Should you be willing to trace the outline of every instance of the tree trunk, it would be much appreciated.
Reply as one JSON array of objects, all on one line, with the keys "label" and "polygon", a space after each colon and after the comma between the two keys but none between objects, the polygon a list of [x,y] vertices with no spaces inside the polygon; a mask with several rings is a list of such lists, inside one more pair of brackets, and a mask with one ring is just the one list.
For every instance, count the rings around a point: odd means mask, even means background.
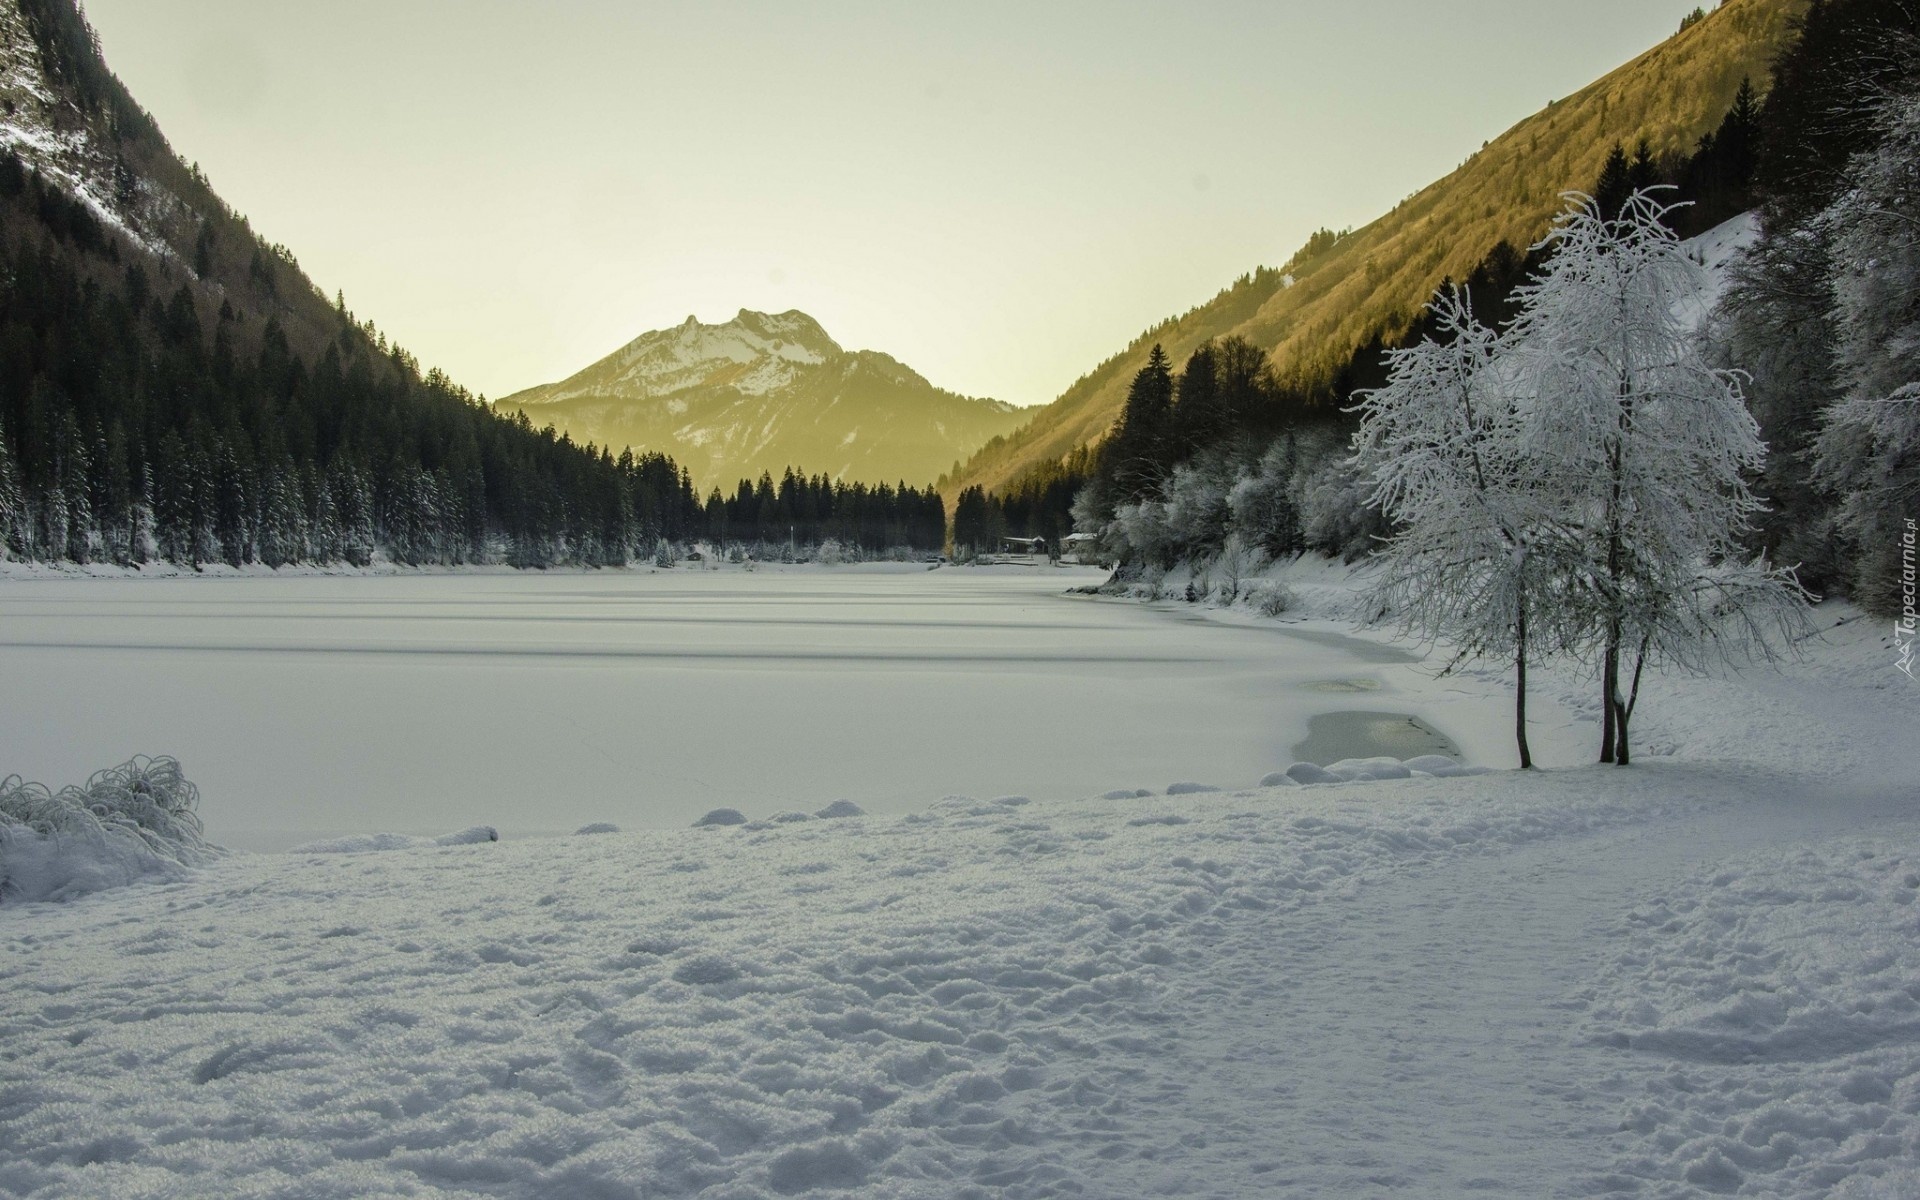
[{"label": "tree trunk", "polygon": [[1617,636],[1610,634],[1604,654],[1601,685],[1603,700],[1603,723],[1600,762],[1611,763],[1615,761],[1616,725],[1616,705],[1619,653]]},{"label": "tree trunk", "polygon": [[1516,704],[1516,732],[1520,769],[1531,769],[1532,763],[1527,737],[1526,705],[1527,695],[1527,610],[1524,590],[1522,590],[1520,601],[1517,607],[1516,634],[1516,667],[1517,681]]},{"label": "tree trunk", "polygon": [[1623,700],[1615,700],[1618,711],[1616,723],[1617,739],[1615,762],[1623,767],[1630,764],[1629,726],[1632,715],[1637,705],[1638,692],[1641,681],[1648,641],[1643,639],[1638,651],[1629,695]]},{"label": "tree trunk", "polygon": [[1627,705],[1616,700],[1617,715],[1616,722],[1616,744],[1614,760],[1616,766],[1626,766],[1630,764],[1628,726],[1629,728],[1630,711]]}]

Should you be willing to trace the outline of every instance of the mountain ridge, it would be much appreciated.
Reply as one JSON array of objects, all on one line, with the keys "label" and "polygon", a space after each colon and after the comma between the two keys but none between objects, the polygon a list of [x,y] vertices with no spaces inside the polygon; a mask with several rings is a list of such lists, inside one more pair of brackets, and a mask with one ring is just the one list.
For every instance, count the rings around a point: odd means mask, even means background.
[{"label": "mountain ridge", "polygon": [[1464,279],[1501,240],[1522,249],[1542,236],[1567,189],[1593,185],[1613,144],[1646,139],[1655,155],[1684,152],[1722,118],[1744,78],[1761,87],[1811,0],[1729,0],[1668,39],[1492,138],[1455,170],[1415,191],[1391,210],[1355,231],[1318,234],[1285,264],[1247,272],[1213,299],[1154,325],[1088,371],[1017,430],[988,444],[939,482],[948,503],[970,485],[998,492],[1104,439],[1121,410],[1128,383],[1157,343],[1178,363],[1204,342],[1238,334],[1269,353],[1282,380],[1305,392],[1329,392],[1332,379],[1370,339],[1403,331],[1444,278]]},{"label": "mountain ridge", "polygon": [[495,401],[496,411],[525,413],[536,425],[553,424],[577,440],[670,454],[706,486],[730,486],[733,480],[795,468],[866,482],[931,481],[958,459],[1022,421],[1022,411],[1001,401],[969,397],[938,388],[909,366],[881,351],[844,349],[814,318],[796,309],[770,314],[742,308],[730,322],[706,323],[691,315],[681,324],[644,333],[561,381],[519,391]]}]

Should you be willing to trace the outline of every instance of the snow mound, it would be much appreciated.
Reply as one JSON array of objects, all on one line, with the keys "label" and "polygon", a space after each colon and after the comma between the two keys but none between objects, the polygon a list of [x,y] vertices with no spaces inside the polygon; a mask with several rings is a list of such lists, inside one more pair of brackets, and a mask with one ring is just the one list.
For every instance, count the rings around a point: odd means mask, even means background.
[{"label": "snow mound", "polygon": [[1446,778],[1484,775],[1491,772],[1487,767],[1461,765],[1449,756],[1433,754],[1401,760],[1386,756],[1342,760],[1323,766],[1308,762],[1295,762],[1283,772],[1271,773],[1261,779],[1260,787],[1376,781],[1426,776]]},{"label": "snow mound", "polygon": [[620,832],[619,826],[606,822],[595,822],[582,826],[574,832],[576,836],[607,834]]},{"label": "snow mound", "polygon": [[739,810],[730,808],[718,808],[707,813],[694,823],[694,828],[745,825],[748,819]]},{"label": "snow mound", "polygon": [[1169,796],[1216,793],[1222,790],[1214,786],[1196,782],[1177,782],[1167,787],[1165,794]]},{"label": "snow mound", "polygon": [[865,815],[865,810],[851,800],[840,798],[813,814],[818,818],[827,819],[836,819],[861,816]]},{"label": "snow mound", "polygon": [[1325,767],[1328,773],[1338,778],[1350,781],[1410,778],[1410,770],[1400,760],[1385,756],[1340,760]]},{"label": "snow mound", "polygon": [[172,757],[137,757],[120,766],[96,772],[86,783],[56,791],[13,775],[0,780],[0,898],[19,900],[64,900],[152,876],[174,877],[223,853],[205,840],[196,809],[199,793]]},{"label": "snow mound", "polygon": [[[463,845],[499,841],[499,834],[493,827],[481,825],[433,837],[426,837],[388,833],[352,835],[309,842],[290,848],[288,854],[348,854]],[[591,827],[580,832],[588,832]]]},{"label": "snow mound", "polygon": [[492,826],[480,825],[429,839],[433,845],[443,846],[474,844],[499,841],[498,831]]},{"label": "snow mound", "polygon": [[1620,941],[1613,962],[1578,1000],[1588,1008],[1589,1042],[1667,1065],[1645,1095],[1629,1104],[1619,1127],[1633,1138],[1612,1174],[1666,1185],[1689,1184],[1711,1191],[1774,1195],[1920,1196],[1912,1163],[1920,1132],[1920,846],[1855,835],[1792,851],[1773,851],[1736,858],[1633,911],[1608,934]]}]

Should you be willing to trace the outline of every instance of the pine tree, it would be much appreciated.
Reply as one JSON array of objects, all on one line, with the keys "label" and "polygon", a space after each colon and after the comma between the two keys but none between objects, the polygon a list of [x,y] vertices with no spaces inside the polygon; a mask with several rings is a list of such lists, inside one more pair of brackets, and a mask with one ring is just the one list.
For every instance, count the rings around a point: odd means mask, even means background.
[{"label": "pine tree", "polygon": [[1210,342],[1201,345],[1189,357],[1176,383],[1176,394],[1170,422],[1168,466],[1184,461],[1214,438],[1224,426],[1221,404],[1217,347]]},{"label": "pine tree", "polygon": [[28,518],[25,494],[21,486],[4,424],[0,424],[0,555],[25,556],[29,536],[26,531]]},{"label": "pine tree", "polygon": [[1619,215],[1628,197],[1634,189],[1631,179],[1632,168],[1624,149],[1616,142],[1605,161],[1593,198],[1595,208],[1604,219],[1612,219]]},{"label": "pine tree", "polygon": [[217,466],[213,453],[203,446],[195,445],[188,458],[188,486],[185,494],[190,498],[190,546],[186,563],[197,571],[205,564],[221,560],[221,551],[217,516],[218,510]]},{"label": "pine tree", "polygon": [[1147,362],[1132,380],[1119,425],[1108,445],[1104,474],[1112,480],[1117,496],[1133,500],[1159,487],[1172,463],[1169,420],[1173,402],[1174,386],[1171,362],[1158,342],[1152,348]]},{"label": "pine tree", "polygon": [[222,439],[217,442],[213,455],[213,510],[211,516],[218,557],[229,566],[237,567],[253,561],[253,523],[250,519],[254,488],[252,473],[241,460],[232,443]]},{"label": "pine tree", "polygon": [[63,517],[63,528],[50,528],[49,533],[56,555],[83,564],[91,561],[97,540],[91,487],[92,462],[76,419],[70,409],[60,418],[54,454],[59,465],[60,486],[62,493],[59,510]]}]

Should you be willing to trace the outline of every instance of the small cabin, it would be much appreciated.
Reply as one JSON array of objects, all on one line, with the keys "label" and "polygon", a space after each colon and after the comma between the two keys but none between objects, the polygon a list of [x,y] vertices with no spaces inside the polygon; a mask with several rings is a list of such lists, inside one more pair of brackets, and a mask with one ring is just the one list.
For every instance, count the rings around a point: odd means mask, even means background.
[{"label": "small cabin", "polygon": [[1046,565],[1052,560],[1047,539],[1043,537],[1024,537],[1001,535],[996,552],[983,556],[979,561],[989,565]]},{"label": "small cabin", "polygon": [[1097,535],[1085,533],[1072,533],[1061,538],[1061,550],[1060,557],[1062,562],[1089,565],[1099,565],[1099,539]]}]

